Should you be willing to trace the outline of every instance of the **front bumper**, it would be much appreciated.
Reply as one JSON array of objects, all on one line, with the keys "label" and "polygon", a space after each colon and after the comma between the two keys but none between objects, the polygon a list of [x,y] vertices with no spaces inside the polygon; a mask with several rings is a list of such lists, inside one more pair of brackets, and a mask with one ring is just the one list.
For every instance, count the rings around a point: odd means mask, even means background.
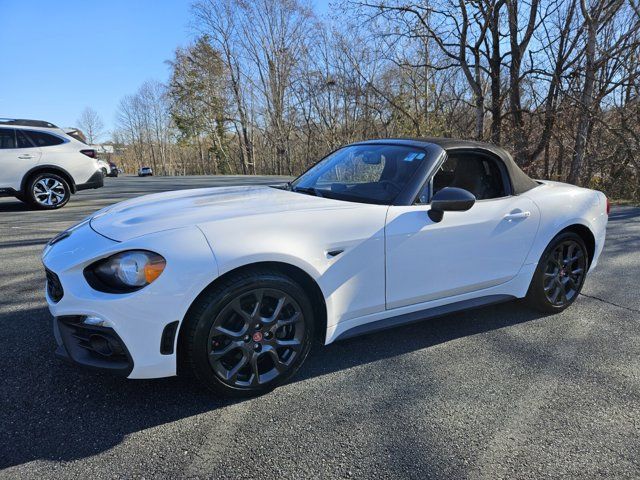
[{"label": "front bumper", "polygon": [[131,374],[134,365],[133,360],[125,344],[113,328],[87,324],[85,323],[87,316],[61,316],[53,319],[55,335],[58,347],[55,353],[58,357],[78,365],[109,372],[127,377]]},{"label": "front bumper", "polygon": [[[201,231],[195,227],[165,231],[122,242],[116,242],[98,234],[86,223],[52,245],[47,246],[43,254],[43,262],[50,279],[57,280],[60,285],[48,285],[46,297],[50,311],[54,317],[54,331],[58,345],[57,354],[77,364],[109,371],[132,378],[155,378],[176,375],[176,347],[179,325],[194,299],[217,275],[217,267],[212,253]],[[161,276],[150,285],[133,293],[116,294],[97,291],[90,287],[83,275],[84,268],[99,259],[128,249],[143,249],[155,251],[167,259],[167,266]]]},{"label": "front bumper", "polygon": [[101,170],[97,170],[88,180],[87,182],[80,184],[76,184],[76,191],[79,191],[89,189],[95,189],[100,188],[104,186],[104,180],[103,175]]}]

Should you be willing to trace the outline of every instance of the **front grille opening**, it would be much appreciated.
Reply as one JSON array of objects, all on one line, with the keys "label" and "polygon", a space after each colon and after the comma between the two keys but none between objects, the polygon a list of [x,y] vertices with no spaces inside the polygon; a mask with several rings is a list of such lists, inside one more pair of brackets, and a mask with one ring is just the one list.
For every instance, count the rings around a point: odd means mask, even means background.
[{"label": "front grille opening", "polygon": [[48,294],[52,301],[56,303],[60,301],[63,297],[64,293],[61,283],[58,276],[53,272],[45,268],[46,277],[47,281],[47,290]]}]

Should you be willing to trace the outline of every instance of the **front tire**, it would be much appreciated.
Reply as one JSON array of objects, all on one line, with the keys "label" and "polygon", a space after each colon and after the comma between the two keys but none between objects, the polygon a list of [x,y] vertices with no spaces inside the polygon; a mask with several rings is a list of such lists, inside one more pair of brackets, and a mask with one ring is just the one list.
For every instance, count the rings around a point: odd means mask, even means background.
[{"label": "front tire", "polygon": [[239,397],[259,395],[267,392],[290,379],[300,367],[309,353],[314,335],[314,323],[313,309],[307,293],[293,280],[284,274],[262,270],[236,273],[203,293],[194,303],[187,314],[181,338],[181,354],[186,366],[198,380],[216,394]]},{"label": "front tire", "polygon": [[529,306],[546,313],[555,313],[564,310],[576,300],[584,284],[589,265],[589,259],[586,246],[581,237],[573,232],[565,232],[558,235],[552,240],[543,253],[539,262],[525,299]]},{"label": "front tire", "polygon": [[65,179],[58,175],[51,173],[40,173],[31,178],[27,184],[24,196],[30,204],[39,209],[50,210],[61,208],[69,201],[71,194],[70,186]]}]

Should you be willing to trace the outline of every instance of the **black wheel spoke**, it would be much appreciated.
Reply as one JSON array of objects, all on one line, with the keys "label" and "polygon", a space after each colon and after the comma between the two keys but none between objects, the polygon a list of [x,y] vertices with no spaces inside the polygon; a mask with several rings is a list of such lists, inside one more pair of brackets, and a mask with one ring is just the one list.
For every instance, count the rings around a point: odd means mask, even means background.
[{"label": "black wheel spoke", "polygon": [[287,303],[288,300],[286,296],[279,298],[273,313],[267,321],[270,323],[275,321],[276,320],[277,320],[281,313],[283,308]]},{"label": "black wheel spoke", "polygon": [[581,287],[586,267],[586,259],[584,250],[581,244],[573,240],[566,240],[557,245],[550,253],[547,258],[544,272],[542,276],[542,288],[547,299],[552,305],[560,307],[565,306],[576,297]]},{"label": "black wheel spoke", "polygon": [[267,384],[287,373],[303,350],[305,335],[304,317],[301,308],[293,297],[282,291],[270,288],[261,288],[245,292],[232,299],[217,315],[209,332],[209,361],[215,374],[224,382],[240,388],[253,388]]},{"label": "black wheel spoke", "polygon": [[241,338],[244,334],[246,330],[246,328],[240,331],[234,331],[224,327],[220,325],[218,325],[214,327],[214,329],[219,335],[221,335],[229,337],[233,339],[237,339]]},{"label": "black wheel spoke", "polygon": [[298,312],[297,311],[294,315],[287,319],[283,319],[276,321],[276,325],[278,329],[285,326],[292,325],[302,320],[302,315]]},{"label": "black wheel spoke", "polygon": [[575,255],[569,258],[567,262],[569,266],[572,266],[573,265],[579,260],[583,257],[583,255],[581,251],[578,251]]},{"label": "black wheel spoke", "polygon": [[284,347],[289,348],[295,351],[299,350],[300,349],[302,345],[300,341],[296,339],[286,340],[282,340],[278,339],[275,344],[279,347]]},{"label": "black wheel spoke", "polygon": [[287,369],[288,365],[281,360],[279,356],[277,351],[274,349],[269,349],[268,353],[272,360],[275,369],[280,373],[284,372]]},{"label": "black wheel spoke", "polygon": [[232,308],[235,313],[242,317],[245,321],[245,322],[249,322],[252,320],[252,316],[249,313],[242,309],[241,305],[239,300],[237,298],[232,304]]},{"label": "black wheel spoke", "polygon": [[560,287],[562,302],[565,303],[568,301],[567,293],[564,285]]},{"label": "black wheel spoke", "polygon": [[241,347],[241,344],[238,342],[231,342],[219,350],[212,350],[209,354],[212,361],[218,360],[226,355],[230,352]]},{"label": "black wheel spoke", "polygon": [[227,376],[227,380],[234,381],[237,377],[239,372],[248,362],[249,361],[246,355],[244,355],[238,360],[237,364],[227,371],[226,378]]},{"label": "black wheel spoke", "polygon": [[258,318],[261,310],[264,293],[264,291],[262,290],[257,290],[255,293],[256,298],[256,302],[254,306],[254,308],[251,315],[251,319],[254,320]]},{"label": "black wheel spoke", "polygon": [[258,365],[258,355],[253,355],[249,361],[250,363],[252,375],[251,378],[251,384],[255,386],[260,384],[260,375]]}]

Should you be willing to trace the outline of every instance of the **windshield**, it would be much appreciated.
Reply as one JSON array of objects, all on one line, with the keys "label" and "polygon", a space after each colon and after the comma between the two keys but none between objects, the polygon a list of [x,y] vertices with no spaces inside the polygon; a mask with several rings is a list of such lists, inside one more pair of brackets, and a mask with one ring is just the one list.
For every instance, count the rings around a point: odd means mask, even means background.
[{"label": "windshield", "polygon": [[344,147],[325,158],[290,184],[292,191],[348,201],[382,204],[391,204],[398,194],[403,191],[420,164],[425,161],[426,153],[423,149],[394,145],[381,145],[370,144]]}]

